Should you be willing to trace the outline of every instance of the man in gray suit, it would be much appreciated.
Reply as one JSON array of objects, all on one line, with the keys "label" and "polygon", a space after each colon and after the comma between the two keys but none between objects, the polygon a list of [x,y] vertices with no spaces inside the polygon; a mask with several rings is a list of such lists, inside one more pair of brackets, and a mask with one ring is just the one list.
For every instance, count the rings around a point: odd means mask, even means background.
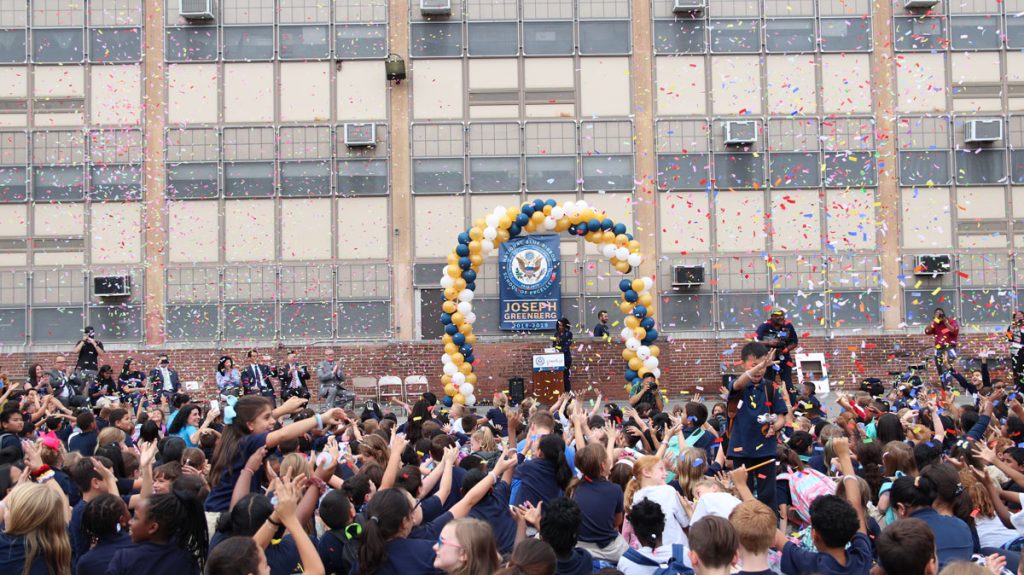
[{"label": "man in gray suit", "polygon": [[76,376],[73,368],[67,364],[66,357],[62,355],[58,355],[54,361],[54,367],[48,373],[50,377],[50,384],[53,393],[63,405],[69,406],[73,397],[81,394],[78,387],[80,383]]},{"label": "man in gray suit", "polygon": [[333,349],[326,349],[325,354],[325,360],[320,363],[317,372],[320,384],[320,396],[323,403],[329,407],[334,407],[338,394],[342,395],[340,406],[350,402],[354,403],[355,394],[344,388],[343,384],[345,376],[341,363],[335,359],[335,353]]}]

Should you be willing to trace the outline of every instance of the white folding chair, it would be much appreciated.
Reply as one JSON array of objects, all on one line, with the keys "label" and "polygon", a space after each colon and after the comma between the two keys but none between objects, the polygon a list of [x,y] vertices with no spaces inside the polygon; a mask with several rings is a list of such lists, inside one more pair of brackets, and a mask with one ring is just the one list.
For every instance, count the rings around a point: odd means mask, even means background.
[{"label": "white folding chair", "polygon": [[377,379],[370,377],[353,377],[352,382],[353,391],[359,400],[374,399],[375,401],[379,400],[379,391]]},{"label": "white folding chair", "polygon": [[428,391],[429,391],[429,384],[426,375],[410,375],[405,378],[404,385],[405,401],[411,404],[418,400],[419,396]]},{"label": "white folding chair", "polygon": [[402,379],[397,376],[382,376],[378,381],[378,392],[381,402],[389,401],[396,398],[401,401],[404,401]]}]

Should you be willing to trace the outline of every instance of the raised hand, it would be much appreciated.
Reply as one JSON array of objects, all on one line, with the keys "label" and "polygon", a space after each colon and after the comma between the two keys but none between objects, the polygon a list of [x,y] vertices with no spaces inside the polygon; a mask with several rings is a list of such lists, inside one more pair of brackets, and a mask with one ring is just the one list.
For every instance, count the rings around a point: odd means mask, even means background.
[{"label": "raised hand", "polygon": [[140,443],[140,455],[139,464],[142,469],[150,466],[154,463],[157,452],[157,442],[144,442]]}]

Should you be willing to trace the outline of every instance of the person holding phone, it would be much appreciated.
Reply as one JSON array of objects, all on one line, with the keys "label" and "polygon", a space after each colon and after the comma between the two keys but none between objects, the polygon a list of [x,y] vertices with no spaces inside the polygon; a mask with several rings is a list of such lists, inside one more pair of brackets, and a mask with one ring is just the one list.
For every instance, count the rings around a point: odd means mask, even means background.
[{"label": "person holding phone", "polygon": [[80,386],[80,394],[84,395],[90,384],[97,378],[99,357],[105,353],[103,343],[96,338],[96,332],[92,326],[87,326],[83,331],[83,336],[73,349],[77,355],[76,370]]},{"label": "person holding phone", "polygon": [[1011,363],[1013,375],[1013,384],[1018,389],[1024,388],[1024,311],[1019,310],[1013,313],[1012,320],[1006,331],[1006,336],[1009,342],[1009,346],[1011,355]]},{"label": "person holding phone", "polygon": [[177,394],[180,388],[180,382],[178,374],[170,365],[168,354],[161,354],[158,359],[158,366],[151,371],[149,376],[155,394],[159,402],[165,402],[169,405],[175,394]]},{"label": "person holding phone", "polygon": [[942,307],[934,309],[932,322],[926,327],[925,334],[934,336],[934,359],[939,377],[941,382],[946,385],[950,377],[949,372],[955,365],[958,354],[958,346],[959,326],[956,320],[948,317]]}]

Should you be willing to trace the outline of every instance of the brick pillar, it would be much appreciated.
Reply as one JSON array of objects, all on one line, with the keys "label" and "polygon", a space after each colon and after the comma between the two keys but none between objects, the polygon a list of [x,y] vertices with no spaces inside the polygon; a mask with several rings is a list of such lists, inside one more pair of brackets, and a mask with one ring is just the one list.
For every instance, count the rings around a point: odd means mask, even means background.
[{"label": "brick pillar", "polygon": [[[409,87],[412,80],[411,76],[399,84],[392,82],[389,88],[389,133],[391,181],[392,291],[393,326],[396,339],[410,340],[415,338],[414,327],[415,307],[412,270],[413,262],[413,201],[410,183],[410,100]],[[406,62],[409,71],[409,4],[407,0],[389,0],[388,12],[389,18],[389,46],[392,53],[401,56]]]},{"label": "brick pillar", "polygon": [[166,124],[165,108],[164,29],[164,0],[145,0],[144,43],[145,103],[144,109],[145,151],[143,198],[144,202],[145,266],[145,340],[147,345],[162,345],[165,341],[165,280],[166,256],[168,249],[168,228],[164,196],[166,181],[164,165],[164,132]]},{"label": "brick pillar", "polygon": [[[632,54],[630,63],[632,108],[634,121],[636,179],[640,182],[635,193],[633,235],[641,243],[643,258],[639,271],[642,276],[655,276],[657,272],[658,253],[657,230],[658,203],[656,154],[654,132],[654,102],[652,29],[651,2],[644,0],[635,0],[631,3],[632,11]],[[658,278],[655,291],[668,285],[665,278]],[[659,299],[655,293],[654,302],[650,311],[653,315],[657,312]]]}]

